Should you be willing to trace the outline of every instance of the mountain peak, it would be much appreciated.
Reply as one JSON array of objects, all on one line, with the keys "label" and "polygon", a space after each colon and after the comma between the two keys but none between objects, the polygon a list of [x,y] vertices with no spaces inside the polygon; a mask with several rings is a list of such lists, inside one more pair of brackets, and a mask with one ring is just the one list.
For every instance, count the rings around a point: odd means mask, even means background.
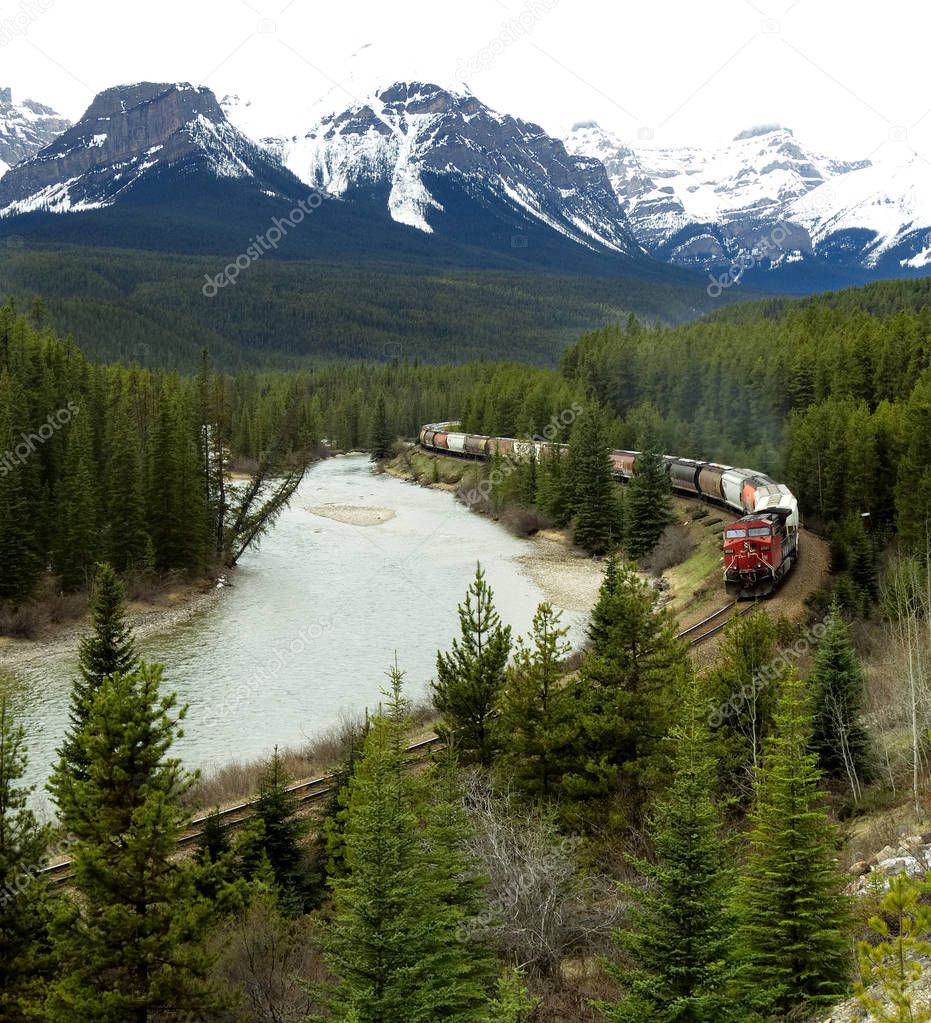
[{"label": "mountain peak", "polygon": [[733,141],[742,141],[775,133],[782,133],[794,137],[793,131],[786,127],[777,123],[766,123],[747,128],[735,135]]},{"label": "mountain peak", "polygon": [[0,178],[11,167],[36,154],[70,126],[70,122],[51,108],[29,99],[16,103],[13,99],[12,87],[0,87]]},{"label": "mountain peak", "polygon": [[469,207],[487,212],[505,238],[518,238],[514,248],[527,244],[522,232],[532,224],[590,251],[642,255],[613,193],[605,168],[595,160],[568,154],[562,141],[548,135],[540,126],[495,111],[466,89],[439,84],[435,78],[407,77],[379,87],[337,111],[324,114],[303,134],[281,144],[283,163],[304,182],[335,194],[364,196],[388,207],[391,219],[429,234],[439,229],[468,232],[461,212]]},{"label": "mountain peak", "polygon": [[0,183],[0,215],[9,215],[43,209],[53,212],[90,209],[111,205],[143,179],[166,169],[195,165],[216,178],[264,178],[278,174],[269,157],[230,124],[211,90],[182,83],[141,82],[106,88],[95,97],[82,118],[38,154],[8,172]]}]

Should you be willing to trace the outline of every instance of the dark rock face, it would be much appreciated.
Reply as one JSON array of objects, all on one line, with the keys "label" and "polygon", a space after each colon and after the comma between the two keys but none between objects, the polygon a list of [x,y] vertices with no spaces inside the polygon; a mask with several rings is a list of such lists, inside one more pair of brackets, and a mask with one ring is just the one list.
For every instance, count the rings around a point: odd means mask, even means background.
[{"label": "dark rock face", "polygon": [[143,83],[108,89],[98,95],[80,121],[30,159],[11,170],[0,182],[0,213],[7,214],[41,209],[60,212],[110,205],[142,178],[160,170],[188,165],[219,178],[254,178],[257,184],[273,187],[270,180],[281,173],[274,160],[230,125],[210,90],[184,84]]},{"label": "dark rock face", "polygon": [[33,156],[70,127],[71,122],[62,117],[49,107],[28,99],[14,104],[11,87],[0,88],[0,173],[4,170],[2,164],[12,166]]}]

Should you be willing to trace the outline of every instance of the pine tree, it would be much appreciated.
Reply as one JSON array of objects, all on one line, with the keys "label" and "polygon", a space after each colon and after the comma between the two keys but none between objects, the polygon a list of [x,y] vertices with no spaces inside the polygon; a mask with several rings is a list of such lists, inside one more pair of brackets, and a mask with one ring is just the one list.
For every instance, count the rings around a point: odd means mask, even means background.
[{"label": "pine tree", "polygon": [[129,674],[136,670],[138,663],[132,631],[125,619],[125,594],[119,579],[109,564],[103,562],[97,566],[91,612],[93,632],[81,640],[79,651],[79,666],[80,678],[73,681],[69,713],[69,726],[58,754],[61,759],[61,778],[73,781],[86,779],[87,763],[85,746],[80,737],[86,726],[91,706],[97,691],[105,678],[115,673]]},{"label": "pine tree", "polygon": [[432,685],[434,704],[444,718],[437,732],[460,753],[476,759],[484,766],[490,765],[496,750],[493,715],[496,702],[503,687],[511,643],[511,626],[503,626],[494,605],[493,592],[487,583],[481,565],[477,564],[475,577],[458,609],[461,634],[453,643],[449,653],[437,652],[437,678]]},{"label": "pine tree", "polygon": [[327,941],[327,956],[337,984],[327,1000],[333,1020],[357,1019],[358,1023],[465,1023],[482,1021],[486,1002],[485,987],[489,972],[489,961],[469,936],[471,920],[476,914],[474,882],[463,887],[463,878],[475,877],[475,868],[463,850],[464,837],[447,804],[424,806],[423,783],[407,772],[405,765],[406,706],[401,696],[402,675],[394,669],[388,713],[375,718],[350,785],[345,840],[347,875],[333,879],[334,920]]},{"label": "pine tree", "polygon": [[18,458],[17,443],[20,439],[16,432],[17,420],[15,408],[23,399],[17,395],[14,383],[5,370],[0,370],[0,454],[3,458],[0,468],[0,600],[9,599],[18,605],[26,600],[33,591],[41,571],[42,563],[40,548],[26,474],[22,463],[9,461],[10,457]]},{"label": "pine tree", "polygon": [[149,518],[148,531],[152,539],[155,566],[159,571],[176,569],[196,571],[203,567],[212,548],[212,534],[203,483],[199,453],[192,428],[179,396],[169,391],[162,396],[151,445],[147,506]]},{"label": "pine tree", "polygon": [[635,861],[645,880],[644,886],[624,886],[632,903],[629,928],[617,932],[616,939],[626,956],[624,964],[607,964],[607,973],[621,985],[624,995],[620,1001],[599,1006],[606,1019],[616,1023],[723,1023],[727,1018],[742,1023],[726,985],[732,962],[732,926],[727,909],[731,877],[718,809],[713,800],[716,770],[708,729],[701,717],[692,687],[686,696],[685,723],[673,731],[672,783],[654,809],[650,830],[656,862]]},{"label": "pine tree", "polygon": [[519,638],[513,664],[508,669],[507,680],[499,701],[499,729],[508,738],[502,756],[502,766],[509,780],[529,794],[549,798],[558,791],[562,773],[577,731],[576,702],[570,689],[562,684],[560,662],[569,653],[570,645],[564,641],[569,629],[561,627],[561,615],[547,602],[538,607],[532,623],[532,634],[528,643]]},{"label": "pine tree", "polygon": [[108,431],[107,487],[106,505],[109,527],[106,546],[111,563],[120,572],[146,567],[150,551],[150,541],[146,530],[144,484],[138,439],[134,432],[126,403],[122,400],[115,409]]},{"label": "pine tree", "polygon": [[762,609],[755,609],[751,614],[733,617],[725,626],[716,668],[707,676],[706,689],[713,716],[720,771],[720,791],[739,795],[749,804],[754,782],[754,773],[761,763],[764,739],[771,732],[784,660],[777,658],[777,630],[772,618]]},{"label": "pine tree", "polygon": [[907,404],[903,436],[907,439],[898,467],[898,480],[896,490],[897,527],[902,546],[920,551],[927,548],[931,534],[931,467],[928,463],[928,452],[931,441],[931,372],[926,371],[915,387]]},{"label": "pine tree", "polygon": [[608,796],[622,782],[630,788],[628,807],[634,810],[650,788],[662,780],[666,772],[666,755],[660,743],[672,722],[677,695],[689,672],[687,657],[672,617],[656,605],[655,594],[630,564],[610,563],[592,617],[591,635],[592,645],[574,688],[582,720],[573,770],[565,772],[564,786],[578,801]]},{"label": "pine tree", "polygon": [[162,667],[142,665],[136,673],[105,677],[91,705],[87,723],[79,736],[88,765],[86,779],[71,782],[59,765],[50,783],[61,815],[77,839],[71,850],[75,887],[79,895],[70,914],[57,921],[53,934],[55,954],[62,972],[51,988],[48,1006],[50,1023],[125,1023],[149,1023],[165,1012],[210,1011],[218,1002],[207,981],[210,959],[203,946],[213,916],[209,904],[197,897],[194,869],[175,862],[177,840],[188,820],[181,801],[194,780],[169,753],[184,712],[176,710],[175,696],[160,696]]},{"label": "pine tree", "polygon": [[315,879],[300,843],[310,828],[308,822],[298,817],[299,800],[287,787],[292,779],[286,774],[276,747],[271,758],[267,762],[260,778],[254,816],[256,827],[250,847],[244,854],[244,866],[248,873],[254,873],[262,856],[266,857],[277,885],[281,906],[296,913],[303,911],[309,903]]},{"label": "pine tree", "polygon": [[869,926],[879,941],[861,941],[858,946],[861,978],[855,990],[857,1000],[869,1014],[870,1023],[928,1023],[931,1019],[931,1007],[924,1002],[924,964],[931,955],[931,908],[920,900],[927,894],[927,882],[916,882],[903,873],[890,879],[889,886],[880,903],[880,913],[870,919]]},{"label": "pine tree", "polygon": [[663,532],[673,519],[670,482],[666,467],[661,456],[652,451],[645,451],[637,457],[635,474],[628,484],[625,500],[624,541],[626,552],[631,559],[638,559],[653,551]]},{"label": "pine tree", "polygon": [[372,461],[382,461],[392,457],[395,439],[389,427],[388,423],[385,398],[383,394],[379,394],[375,404],[372,421],[370,445]]},{"label": "pine tree", "polygon": [[231,851],[231,845],[228,834],[223,825],[219,807],[216,807],[206,818],[198,842],[198,848],[202,861],[213,865],[219,861]]},{"label": "pine tree", "polygon": [[791,678],[784,683],[776,716],[774,733],[766,740],[762,767],[758,773],[755,807],[750,814],[749,856],[736,892],[742,962],[740,988],[746,1001],[766,1013],[784,1015],[803,1006],[810,1010],[838,999],[847,987],[850,965],[849,934],[849,907],[843,891],[846,880],[838,871],[834,851],[839,839],[836,830],[819,804],[817,756],[809,751],[811,719],[801,682]]},{"label": "pine tree", "polygon": [[522,973],[516,969],[507,969],[499,977],[495,996],[489,1006],[489,1012],[483,1019],[483,1023],[529,1023],[535,1008],[540,1000],[530,996],[524,983]]},{"label": "pine tree", "polygon": [[816,652],[809,681],[813,705],[813,724],[812,749],[817,753],[821,770],[829,777],[845,779],[849,783],[854,799],[859,799],[863,782],[869,780],[871,773],[871,757],[870,742],[861,719],[864,687],[863,669],[855,650],[849,630],[835,601],[826,623],[826,631]]},{"label": "pine tree", "polygon": [[28,1020],[41,1021],[45,990],[53,970],[48,950],[49,903],[43,880],[34,876],[47,858],[49,830],[39,825],[27,803],[32,789],[20,784],[28,765],[23,729],[15,725],[5,699],[0,698],[0,1018],[7,1023],[24,1023]]},{"label": "pine tree", "polygon": [[88,415],[79,415],[69,428],[61,489],[58,499],[61,516],[55,562],[55,567],[61,577],[62,586],[67,590],[75,590],[87,585],[99,549],[98,520],[96,501],[96,474],[91,445],[91,425]]},{"label": "pine tree", "polygon": [[569,493],[569,475],[567,465],[568,458],[562,446],[552,445],[545,450],[539,462],[537,473],[537,482],[536,503],[539,510],[553,521],[554,525],[561,527],[566,525],[571,517],[569,508],[571,497]]},{"label": "pine tree", "polygon": [[573,539],[576,544],[592,554],[605,554],[620,540],[618,508],[607,440],[601,414],[589,407],[581,413],[575,424],[570,445],[570,451],[573,498],[572,506],[575,517],[573,528]]}]

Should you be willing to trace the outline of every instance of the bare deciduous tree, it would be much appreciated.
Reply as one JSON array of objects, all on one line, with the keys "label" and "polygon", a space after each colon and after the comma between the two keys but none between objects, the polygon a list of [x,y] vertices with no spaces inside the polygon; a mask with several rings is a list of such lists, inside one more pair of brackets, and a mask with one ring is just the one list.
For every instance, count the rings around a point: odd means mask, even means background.
[{"label": "bare deciduous tree", "polygon": [[537,976],[553,975],[567,956],[589,955],[609,949],[611,932],[622,917],[616,885],[608,879],[583,874],[576,859],[578,840],[560,835],[551,818],[493,791],[479,773],[469,774],[466,785],[466,804],[474,832],[470,850],[481,865],[489,883],[490,908],[474,925],[504,959]]}]

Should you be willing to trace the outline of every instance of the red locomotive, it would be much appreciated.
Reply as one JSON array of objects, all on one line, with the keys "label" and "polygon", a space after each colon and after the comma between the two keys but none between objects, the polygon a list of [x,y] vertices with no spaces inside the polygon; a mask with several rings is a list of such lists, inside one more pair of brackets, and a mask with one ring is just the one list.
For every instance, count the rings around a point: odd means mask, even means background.
[{"label": "red locomotive", "polygon": [[792,509],[776,508],[762,512],[744,516],[726,528],[723,543],[725,584],[727,592],[737,597],[767,596],[775,590],[781,580],[790,570],[797,556],[798,544],[798,530],[791,521]]}]

